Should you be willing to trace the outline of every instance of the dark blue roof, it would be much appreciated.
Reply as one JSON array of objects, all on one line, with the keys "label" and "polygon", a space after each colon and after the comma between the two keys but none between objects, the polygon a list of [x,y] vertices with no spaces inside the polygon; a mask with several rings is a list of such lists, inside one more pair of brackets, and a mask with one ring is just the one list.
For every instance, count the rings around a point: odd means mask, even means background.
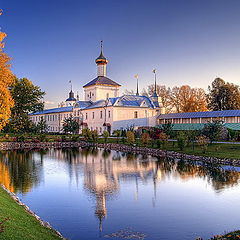
[{"label": "dark blue roof", "polygon": [[213,111],[197,112],[193,112],[177,113],[163,114],[159,115],[158,119],[166,119],[183,118],[202,118],[219,117],[229,117],[240,116],[240,110],[224,110],[222,111]]},{"label": "dark blue roof", "polygon": [[49,109],[44,110],[39,112],[32,113],[29,115],[37,115],[44,114],[57,113],[66,112],[70,112],[74,109],[73,108],[72,106],[67,106],[69,107],[64,107]]},{"label": "dark blue roof", "polygon": [[82,87],[87,87],[93,85],[104,85],[117,86],[121,86],[121,85],[110,79],[106,77],[102,76],[98,76],[98,77],[94,79]]}]

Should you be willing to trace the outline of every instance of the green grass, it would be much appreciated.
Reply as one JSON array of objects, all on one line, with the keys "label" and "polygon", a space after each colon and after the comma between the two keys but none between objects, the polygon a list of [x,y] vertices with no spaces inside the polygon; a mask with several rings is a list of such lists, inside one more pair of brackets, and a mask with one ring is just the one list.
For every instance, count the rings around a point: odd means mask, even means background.
[{"label": "green grass", "polygon": [[2,224],[0,226],[4,225],[3,232],[0,232],[0,239],[5,240],[59,240],[60,238],[50,229],[41,226],[39,222],[32,216],[25,211],[23,207],[18,205],[0,186],[0,222],[7,218],[9,219]]},{"label": "green grass", "polygon": [[202,149],[198,146],[196,146],[195,145],[194,150],[192,146],[187,146],[182,150],[184,151],[180,151],[176,142],[173,146],[173,143],[169,142],[169,144],[168,142],[164,148],[165,149],[170,151],[174,151],[188,154],[193,155],[205,156],[212,157],[223,158],[236,159],[240,159],[240,145],[234,144],[222,144],[218,143],[210,144],[207,149],[206,153],[203,153]]}]

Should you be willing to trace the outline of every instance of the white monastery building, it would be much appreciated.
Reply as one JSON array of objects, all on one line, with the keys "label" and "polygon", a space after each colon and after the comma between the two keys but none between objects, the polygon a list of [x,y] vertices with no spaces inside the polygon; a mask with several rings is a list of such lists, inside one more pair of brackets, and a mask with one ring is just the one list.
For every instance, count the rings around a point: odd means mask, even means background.
[{"label": "white monastery building", "polygon": [[79,100],[79,97],[75,98],[72,89],[69,93],[69,98],[66,99],[65,103],[60,104],[58,108],[48,109],[30,114],[30,118],[34,123],[38,123],[41,119],[45,119],[47,124],[49,127],[49,132],[62,132],[64,120],[72,116],[80,125],[80,133],[83,128],[88,128],[92,130],[97,130],[100,135],[106,130],[111,133],[115,130],[120,129],[126,129],[130,127],[144,127],[155,126],[157,122],[157,117],[160,113],[164,113],[164,109],[162,106],[161,101],[156,92],[156,78],[155,81],[155,89],[154,94],[150,97],[140,96],[138,92],[138,83],[137,86],[137,91],[135,95],[119,95],[121,85],[107,77],[107,68],[108,60],[104,57],[101,44],[101,51],[100,56],[96,59],[97,69],[97,77],[83,86],[84,90],[84,100]]}]

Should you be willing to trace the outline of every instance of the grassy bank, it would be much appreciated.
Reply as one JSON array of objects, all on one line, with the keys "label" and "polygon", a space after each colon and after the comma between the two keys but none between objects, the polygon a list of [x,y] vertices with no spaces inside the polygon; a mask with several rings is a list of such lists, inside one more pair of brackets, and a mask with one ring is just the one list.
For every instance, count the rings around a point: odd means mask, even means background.
[{"label": "grassy bank", "polygon": [[[202,148],[198,146],[197,146],[196,142],[194,146],[192,146],[191,142],[189,145],[185,146],[183,150],[181,151],[178,146],[177,142],[166,142],[165,144],[160,146],[160,148],[160,149],[165,150],[172,151],[189,154],[190,155],[196,155],[210,157],[224,158],[235,159],[240,159],[240,144],[230,144],[217,143],[209,144],[209,145],[206,152],[204,154]],[[111,138],[106,142],[111,143],[117,143],[117,139]],[[151,143],[147,145],[147,147],[154,148],[159,148],[156,144],[151,145]],[[142,145],[137,139],[136,144],[138,146],[142,147],[145,145]],[[98,139],[99,144],[100,143],[104,143],[104,139]],[[118,143],[123,143],[121,139],[120,141],[119,139]],[[127,144],[126,141],[124,143]]]},{"label": "grassy bank", "polygon": [[19,206],[0,186],[0,239],[9,240],[24,240],[22,239],[31,240],[59,240],[60,238],[50,229],[41,226],[39,222],[32,216],[26,212],[22,206]]},{"label": "grassy bank", "polygon": [[174,151],[188,154],[193,155],[205,156],[210,157],[224,158],[235,159],[240,159],[240,145],[234,144],[224,144],[218,143],[210,144],[207,149],[206,153],[203,153],[202,149],[198,146],[195,146],[194,148],[191,146],[187,146],[182,150],[184,151],[180,151],[176,142],[174,146],[173,143],[167,143],[165,147],[162,147],[165,149],[170,151]]}]

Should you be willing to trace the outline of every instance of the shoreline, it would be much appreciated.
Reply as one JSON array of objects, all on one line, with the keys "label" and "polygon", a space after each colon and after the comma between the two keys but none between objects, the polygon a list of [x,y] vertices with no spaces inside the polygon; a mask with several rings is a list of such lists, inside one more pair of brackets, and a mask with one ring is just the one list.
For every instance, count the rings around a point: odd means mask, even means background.
[{"label": "shoreline", "polygon": [[146,155],[150,155],[156,157],[167,157],[177,159],[182,159],[192,161],[199,161],[212,164],[240,166],[240,159],[219,158],[215,157],[210,157],[197,155],[193,155],[171,151],[153,148],[133,146],[124,144],[116,143],[95,143],[83,141],[77,142],[37,142],[39,143],[31,142],[0,142],[0,151],[17,150],[22,150],[26,149],[31,150],[37,149],[58,148],[86,147],[94,147],[103,148],[107,150],[112,150],[125,152],[130,153],[134,153]]},{"label": "shoreline", "polygon": [[[10,199],[13,200],[13,203],[20,208],[15,209],[15,212],[16,210],[18,215],[20,210],[21,211],[24,217],[25,216],[28,218],[32,219],[31,221],[36,224],[40,224],[38,228],[42,228],[42,230],[38,230],[42,232],[38,234],[45,234],[51,238],[51,240],[54,236],[54,239],[59,239],[66,240],[68,239],[64,238],[62,234],[51,226],[50,223],[47,222],[43,220],[25,204],[22,202],[21,201],[16,194],[7,189],[3,184],[0,184],[0,188],[2,189],[3,193],[6,193],[7,197],[7,202],[11,203]],[[48,234],[45,230],[45,233],[43,231],[43,229],[48,229],[49,233]],[[25,224],[25,220],[21,219],[21,223]],[[7,229],[11,229],[8,225]],[[13,217],[9,218],[12,219],[12,218]]]}]

